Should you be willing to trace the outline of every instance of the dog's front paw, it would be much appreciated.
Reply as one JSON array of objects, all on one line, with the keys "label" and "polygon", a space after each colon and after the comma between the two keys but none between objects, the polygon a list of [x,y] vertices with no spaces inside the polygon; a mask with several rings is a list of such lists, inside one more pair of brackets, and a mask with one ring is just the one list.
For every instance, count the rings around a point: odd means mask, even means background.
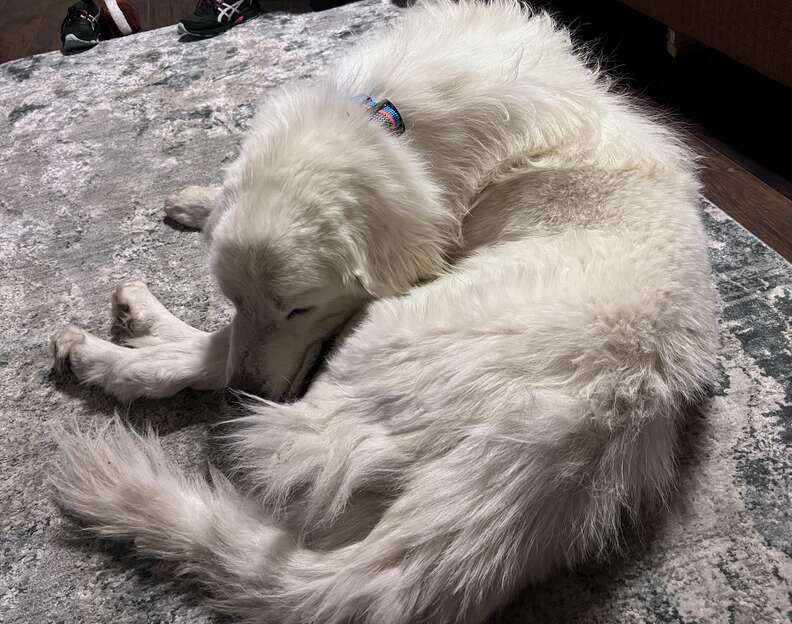
[{"label": "dog's front paw", "polygon": [[112,297],[112,332],[122,340],[126,338],[136,338],[156,333],[157,327],[157,320],[161,312],[161,305],[142,281],[131,281],[118,286]]},{"label": "dog's front paw", "polygon": [[191,228],[202,229],[214,206],[218,194],[217,187],[210,187],[190,186],[181,191],[170,196],[166,199],[164,209],[167,216],[177,222]]},{"label": "dog's front paw", "polygon": [[71,357],[72,353],[86,342],[86,332],[74,326],[69,325],[55,333],[50,340],[50,351],[53,362],[53,369],[60,374],[64,374],[71,369]]}]

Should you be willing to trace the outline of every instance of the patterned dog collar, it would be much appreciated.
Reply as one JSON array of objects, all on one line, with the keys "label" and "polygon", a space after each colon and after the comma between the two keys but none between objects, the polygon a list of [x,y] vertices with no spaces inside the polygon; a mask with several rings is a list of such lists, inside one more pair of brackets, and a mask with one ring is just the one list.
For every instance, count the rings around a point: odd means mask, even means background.
[{"label": "patterned dog collar", "polygon": [[361,98],[369,113],[370,118],[383,126],[392,133],[399,135],[405,131],[403,120],[401,115],[393,104],[389,100],[385,99],[378,101],[368,95]]}]

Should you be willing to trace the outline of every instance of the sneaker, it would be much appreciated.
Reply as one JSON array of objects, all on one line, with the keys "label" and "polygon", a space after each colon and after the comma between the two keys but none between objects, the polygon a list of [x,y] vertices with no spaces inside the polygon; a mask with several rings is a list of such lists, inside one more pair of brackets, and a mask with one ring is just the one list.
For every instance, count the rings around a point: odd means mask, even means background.
[{"label": "sneaker", "polygon": [[99,40],[99,27],[98,23],[100,14],[99,8],[90,0],[81,0],[70,6],[62,23],[61,30],[62,50],[67,51],[88,48],[97,44]]},{"label": "sneaker", "polygon": [[200,0],[193,14],[181,20],[178,25],[178,33],[197,37],[210,37],[221,33],[257,15],[259,10],[256,0]]}]

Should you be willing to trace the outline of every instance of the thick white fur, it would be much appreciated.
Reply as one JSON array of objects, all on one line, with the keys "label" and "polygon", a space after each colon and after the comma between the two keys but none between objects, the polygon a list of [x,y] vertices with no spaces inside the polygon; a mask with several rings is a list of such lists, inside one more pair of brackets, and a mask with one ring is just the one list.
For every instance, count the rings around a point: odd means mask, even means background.
[{"label": "thick white fur", "polygon": [[[715,372],[714,309],[692,157],[670,133],[617,94],[576,56],[567,34],[544,15],[533,16],[504,0],[487,4],[438,2],[409,11],[396,28],[354,52],[341,67],[317,85],[290,88],[265,104],[217,200],[215,211],[196,211],[210,236],[214,271],[238,310],[232,328],[218,334],[230,378],[261,385],[273,396],[286,396],[317,357],[317,346],[370,298],[375,299],[301,399],[289,405],[257,400],[228,441],[241,479],[237,489],[215,472],[212,485],[171,465],[153,434],[138,436],[116,422],[95,438],[76,432],[59,434],[62,456],[52,475],[57,502],[98,536],[132,541],[141,554],[170,561],[205,584],[216,606],[250,622],[366,622],[377,624],[480,622],[524,585],[598,554],[618,540],[622,519],[663,500],[673,480],[676,432],[685,407],[701,399]],[[407,134],[396,138],[370,122],[351,97],[362,94],[393,100],[407,121]],[[77,352],[56,337],[55,345],[91,372],[93,350]],[[209,338],[188,335],[144,345],[157,350]]]}]

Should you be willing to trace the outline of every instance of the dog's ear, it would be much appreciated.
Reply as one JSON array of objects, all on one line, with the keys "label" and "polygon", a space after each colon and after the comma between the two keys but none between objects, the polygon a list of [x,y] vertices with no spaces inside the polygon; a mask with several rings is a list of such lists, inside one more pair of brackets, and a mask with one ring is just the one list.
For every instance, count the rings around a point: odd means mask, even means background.
[{"label": "dog's ear", "polygon": [[373,297],[378,298],[404,294],[415,285],[438,276],[447,268],[442,242],[435,237],[425,236],[426,232],[421,233],[395,229],[380,236],[372,236],[370,240],[359,240],[352,243],[352,260],[348,277],[354,281]]},{"label": "dog's ear", "polygon": [[[348,275],[373,297],[385,297],[403,294],[419,283],[436,278],[447,269],[446,250],[456,245],[460,227],[459,222],[438,199],[439,194],[433,184],[427,180],[418,164],[407,162],[402,159],[390,158],[391,167],[387,172],[375,171],[370,165],[368,183],[356,185],[354,196],[357,200],[347,212],[342,232],[347,242],[346,247],[351,253],[347,267]],[[399,163],[405,170],[399,173]]]}]

